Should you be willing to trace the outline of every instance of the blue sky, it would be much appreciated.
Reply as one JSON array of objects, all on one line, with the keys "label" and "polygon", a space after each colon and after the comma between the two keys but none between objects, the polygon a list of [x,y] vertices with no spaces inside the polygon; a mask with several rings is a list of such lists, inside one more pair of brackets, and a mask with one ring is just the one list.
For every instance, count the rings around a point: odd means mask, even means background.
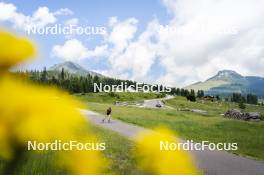
[{"label": "blue sky", "polygon": [[[110,17],[117,16],[121,21],[130,17],[136,17],[139,21],[139,31],[145,29],[147,22],[156,17],[164,21],[168,20],[169,15],[166,10],[166,9],[159,0],[148,0],[144,1],[138,0],[133,1],[111,0],[97,0],[91,1],[81,0],[77,2],[72,0],[59,1],[47,0],[33,1],[35,0],[27,1],[15,0],[9,1],[7,0],[2,2],[11,3],[16,6],[18,11],[27,15],[31,15],[33,11],[34,11],[40,7],[47,6],[51,11],[55,11],[61,8],[68,8],[73,11],[74,14],[73,17],[78,17],[81,23],[85,25],[100,26],[106,26]],[[32,68],[43,68],[43,66],[49,66],[53,64],[62,60],[54,58],[50,58],[49,50],[51,50],[51,46],[53,46],[53,44],[62,42],[65,40],[63,36],[59,35],[55,37],[37,36],[32,36],[39,44],[39,50],[41,50],[41,53],[40,57],[43,57],[41,61],[34,64],[27,65],[27,67]],[[98,41],[98,36],[85,36],[85,38],[81,37],[81,39],[89,45],[92,49]],[[88,67],[92,63],[91,69],[96,68],[100,68],[100,64],[94,64],[93,61],[88,60],[87,65]]]},{"label": "blue sky", "polygon": [[[34,1],[30,0],[6,0],[0,2],[0,26],[6,29],[31,38],[38,46],[39,53],[35,61],[21,65],[18,69],[41,69],[45,66],[49,67],[56,63],[70,60],[78,63],[87,68],[113,77],[137,80],[143,82],[163,83],[168,85],[183,86],[197,81],[204,80],[223,69],[232,69],[244,75],[255,75],[264,76],[264,36],[263,17],[264,13],[262,3],[257,0],[236,0],[232,1],[226,0],[204,0],[200,2],[193,0],[135,0],[131,1],[117,0],[76,1],[70,0],[61,1],[47,0]],[[34,26],[45,28],[57,24],[102,27],[108,32],[104,35],[41,35],[33,34],[29,36],[23,32],[26,25]]]},{"label": "blue sky", "polygon": [[[35,1],[7,0],[1,2],[7,3],[11,3],[15,5],[17,9],[17,11],[26,15],[30,15],[40,7],[48,7],[51,12],[63,8],[68,8],[74,13],[70,18],[79,17],[80,25],[103,26],[107,26],[108,21],[110,17],[115,16],[120,20],[124,20],[131,17],[138,19],[138,34],[145,29],[148,22],[155,18],[165,22],[169,19],[170,15],[160,0],[148,0],[144,1],[138,0],[131,1],[113,0],[100,0],[88,1],[82,0],[77,2],[70,0],[61,1],[45,0]],[[65,61],[63,59],[57,58],[50,55],[50,51],[54,44],[62,44],[65,40],[64,35],[59,35],[55,37],[51,36],[44,36],[30,35],[38,44],[39,50],[39,55],[35,62],[33,63],[23,65],[23,68],[28,69],[41,69],[45,66],[48,67],[56,63]],[[94,70],[105,68],[105,61],[86,60],[81,62],[86,68]],[[78,38],[90,48],[94,48],[102,37],[94,36],[82,36]],[[7,21],[6,23],[2,23],[1,25],[11,27]],[[62,24],[63,18],[57,22]],[[160,71],[153,71],[153,73],[158,74]]]}]

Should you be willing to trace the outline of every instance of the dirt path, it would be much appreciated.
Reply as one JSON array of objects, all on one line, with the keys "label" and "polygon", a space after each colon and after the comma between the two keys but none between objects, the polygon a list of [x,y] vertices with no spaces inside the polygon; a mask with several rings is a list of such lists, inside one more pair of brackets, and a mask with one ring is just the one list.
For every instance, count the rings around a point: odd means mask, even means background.
[{"label": "dirt path", "polygon": [[[200,169],[204,171],[205,174],[210,175],[264,175],[264,163],[246,158],[222,151],[211,151],[207,150],[205,151],[190,151],[191,155],[193,156],[195,161]],[[101,122],[104,116],[95,112],[90,111],[86,110],[80,110],[91,122],[103,127],[117,132],[132,139],[134,139],[140,131],[144,131],[153,132],[153,131],[134,125],[123,122],[118,120],[114,120],[110,123],[103,123]]]}]

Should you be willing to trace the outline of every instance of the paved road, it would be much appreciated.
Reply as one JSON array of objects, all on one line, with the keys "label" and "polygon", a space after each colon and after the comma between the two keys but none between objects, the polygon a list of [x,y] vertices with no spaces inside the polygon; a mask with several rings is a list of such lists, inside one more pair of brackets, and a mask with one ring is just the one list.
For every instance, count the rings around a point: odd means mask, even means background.
[{"label": "paved road", "polygon": [[164,98],[154,99],[148,100],[144,100],[143,107],[154,108],[159,108],[155,106],[158,104],[162,105],[161,106],[160,108],[164,108],[168,107],[164,105],[166,104],[163,103],[163,101],[168,100],[174,98],[174,96],[171,96],[169,95]]},{"label": "paved road", "polygon": [[[190,152],[198,166],[201,170],[203,170],[206,175],[264,175],[264,163],[249,159],[245,158],[229,153],[221,151],[211,151],[208,150],[204,151],[190,151]],[[110,123],[102,123],[101,121],[104,116],[100,114],[91,111],[85,110],[80,111],[92,122],[103,127],[117,132],[132,139],[140,132],[143,131],[153,132],[153,131],[137,126],[119,121],[120,120],[114,120]]]}]

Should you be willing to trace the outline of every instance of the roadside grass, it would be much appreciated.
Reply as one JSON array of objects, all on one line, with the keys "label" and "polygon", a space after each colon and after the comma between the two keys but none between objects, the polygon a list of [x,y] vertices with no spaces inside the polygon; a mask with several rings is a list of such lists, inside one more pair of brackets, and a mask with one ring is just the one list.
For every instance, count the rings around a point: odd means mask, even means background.
[{"label": "roadside grass", "polygon": [[[134,148],[134,143],[130,140],[112,131],[107,130],[95,125],[89,125],[89,131],[94,133],[100,142],[106,142],[106,150],[102,152],[109,160],[110,166],[100,165],[107,168],[107,172],[116,174],[125,175],[132,175],[136,174],[139,175],[143,175],[143,173],[139,171],[136,167],[136,163],[135,159],[131,153]],[[55,156],[54,152],[49,152],[41,154],[37,154],[32,152],[28,152],[15,172],[16,175],[59,175],[63,175],[67,174],[66,172],[51,165],[55,164]],[[3,175],[3,169],[7,162],[0,160],[0,174]]]},{"label": "roadside grass", "polygon": [[[173,99],[171,99],[166,101],[166,104],[176,109],[185,108],[195,109],[199,109],[207,111],[209,116],[219,115],[225,113],[227,110],[232,109],[239,109],[238,104],[239,103],[229,102],[221,102],[215,101],[217,102],[206,101],[198,100],[197,102],[193,102],[187,101],[185,97],[177,97]],[[246,105],[246,109],[242,111],[249,112],[260,112],[264,117],[264,106],[248,104],[244,104]]]},{"label": "roadside grass", "polygon": [[[177,97],[174,99],[169,100],[165,103],[175,108],[174,110],[168,109],[153,109],[130,107],[112,106],[113,111],[112,116],[117,119],[151,129],[161,126],[168,128],[174,131],[180,138],[192,140],[197,142],[206,141],[217,143],[221,142],[226,143],[238,143],[239,150],[235,151],[232,151],[233,153],[251,157],[260,160],[264,160],[264,154],[263,150],[264,146],[264,121],[256,122],[248,122],[225,118],[220,115],[228,109],[237,108],[237,104],[231,103],[225,103],[220,104],[208,102],[200,103],[202,102],[189,102],[181,97]],[[105,109],[109,106],[109,103],[96,103],[88,101],[88,109],[101,113],[105,113]],[[205,114],[175,110],[178,108],[185,108],[185,107],[205,110],[209,112]],[[246,111],[260,111],[263,115],[264,110],[262,106],[248,105]]]},{"label": "roadside grass", "polygon": [[110,166],[108,170],[110,174],[129,175],[143,175],[144,173],[137,168],[136,165],[136,161],[134,156],[133,155],[133,151],[135,148],[135,143],[124,136],[122,136],[119,134],[115,132],[102,128],[98,126],[92,125],[91,130],[95,133],[97,137],[99,137],[100,142],[105,142],[106,144],[106,149],[104,152],[105,156],[107,157],[110,162]]},{"label": "roadside grass", "polygon": [[[51,165],[54,163],[54,157],[55,159],[54,153],[50,152],[41,154],[34,153],[32,152],[28,152],[24,155],[23,159],[18,162],[18,164],[15,170],[14,174],[19,175],[45,175],[49,174],[56,175],[64,175],[67,173],[66,172],[60,169],[58,169]],[[3,171],[6,165],[6,162],[2,160],[0,160],[0,173],[1,175],[5,175]]]},{"label": "roadside grass", "polygon": [[124,101],[138,101],[147,99],[151,99],[158,98],[162,97],[161,94],[149,93],[135,93],[127,92],[117,93],[119,92],[111,93],[107,93],[103,92],[101,93],[92,93],[78,94],[74,94],[74,96],[78,98],[80,100],[85,102],[89,101],[89,102],[108,103],[112,103],[112,104],[117,101],[123,102]]}]

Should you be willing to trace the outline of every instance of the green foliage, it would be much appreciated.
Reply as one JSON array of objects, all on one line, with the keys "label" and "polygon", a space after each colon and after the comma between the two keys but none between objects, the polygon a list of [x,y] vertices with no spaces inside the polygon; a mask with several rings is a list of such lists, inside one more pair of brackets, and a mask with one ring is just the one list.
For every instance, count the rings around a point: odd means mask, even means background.
[{"label": "green foliage", "polygon": [[158,93],[156,96],[156,98],[163,98],[167,95],[164,93]]},{"label": "green foliage", "polygon": [[[98,93],[98,89],[94,88],[94,84],[105,86],[106,85],[112,86],[113,85],[117,85],[117,86],[122,84],[127,86],[128,87],[131,85],[136,86],[136,82],[128,80],[124,80],[111,78],[107,77],[99,76],[98,75],[92,76],[89,74],[85,75],[87,76],[72,74],[67,72],[62,68],[61,72],[57,71],[47,71],[45,67],[42,71],[36,71],[25,72],[30,76],[28,76],[31,81],[41,84],[53,85],[68,91],[71,93],[85,93],[94,92]],[[157,85],[158,87],[155,86],[153,90],[156,91],[159,89],[161,90],[166,88],[165,86],[161,85]],[[142,83],[142,87],[144,85],[150,87],[151,85]],[[19,72],[16,74],[24,74],[24,72]],[[160,94],[163,98],[166,94]],[[145,87],[147,89],[151,89],[149,88]]]},{"label": "green foliage", "polygon": [[64,68],[62,68],[61,72],[60,77],[62,81],[64,80],[65,76]]},{"label": "green foliage", "polygon": [[41,73],[41,75],[40,80],[45,83],[48,81],[47,75],[47,71],[45,66],[43,70]]},{"label": "green foliage", "polygon": [[250,104],[258,104],[258,99],[256,95],[251,94],[247,94],[247,103]]},{"label": "green foliage", "polygon": [[191,91],[187,93],[186,98],[188,100],[192,102],[195,102],[196,100],[195,91],[192,89]]},{"label": "green foliage", "polygon": [[198,90],[197,93],[197,97],[200,98],[204,97],[204,91],[202,90]]},{"label": "green foliage", "polygon": [[196,100],[196,99],[195,95],[191,94],[190,94],[186,96],[186,98],[188,101],[195,102]]},{"label": "green foliage", "polygon": [[[103,142],[107,143],[107,149],[103,153],[107,157],[111,158],[110,161],[110,165],[108,168],[109,173],[114,171],[114,174],[125,175],[132,175],[136,174],[139,175],[143,175],[136,166],[135,156],[134,158],[131,154],[134,147],[134,143],[130,140],[116,133],[117,132],[110,131],[94,125],[89,125],[87,131],[82,131],[92,133],[98,138],[98,142]],[[64,175],[68,173],[56,167],[55,168],[56,164],[55,160],[56,156],[55,152],[38,153],[29,151],[26,151],[26,155],[23,160],[23,166],[19,166],[19,168],[15,170],[15,175]],[[0,174],[4,175],[2,172],[6,162],[0,159]]]},{"label": "green foliage", "polygon": [[245,108],[246,110],[246,107],[243,101],[240,101],[239,105],[238,105],[240,109],[244,110]]},{"label": "green foliage", "polygon": [[152,99],[157,98],[157,94],[153,93],[144,93],[138,92],[140,93],[124,92],[113,92],[107,93],[104,92],[100,93],[93,93],[79,94],[75,94],[76,97],[82,101],[87,102],[91,102],[112,104],[118,101],[122,102],[123,101],[139,101],[147,99]]},{"label": "green foliage", "polygon": [[107,85],[120,85],[123,81],[123,83],[127,83],[128,87],[130,85],[134,85],[137,83],[132,81],[126,80],[122,80],[111,78],[106,77],[92,76],[89,74],[85,76],[81,76],[73,74],[71,74],[67,72],[62,68],[61,72],[53,71],[47,71],[45,67],[42,71],[33,71],[27,72],[29,79],[36,83],[43,84],[53,85],[68,91],[71,93],[83,93],[94,92],[94,83],[98,84],[102,83],[102,86]]},{"label": "green foliage", "polygon": [[246,97],[239,93],[233,93],[231,99],[232,103],[233,102],[241,103],[240,102],[251,104],[258,104],[258,97],[255,95],[251,94],[247,94]]},{"label": "green foliage", "polygon": [[118,99],[120,99],[120,98],[119,94],[113,92],[109,92],[108,94],[110,97],[114,97]]}]

